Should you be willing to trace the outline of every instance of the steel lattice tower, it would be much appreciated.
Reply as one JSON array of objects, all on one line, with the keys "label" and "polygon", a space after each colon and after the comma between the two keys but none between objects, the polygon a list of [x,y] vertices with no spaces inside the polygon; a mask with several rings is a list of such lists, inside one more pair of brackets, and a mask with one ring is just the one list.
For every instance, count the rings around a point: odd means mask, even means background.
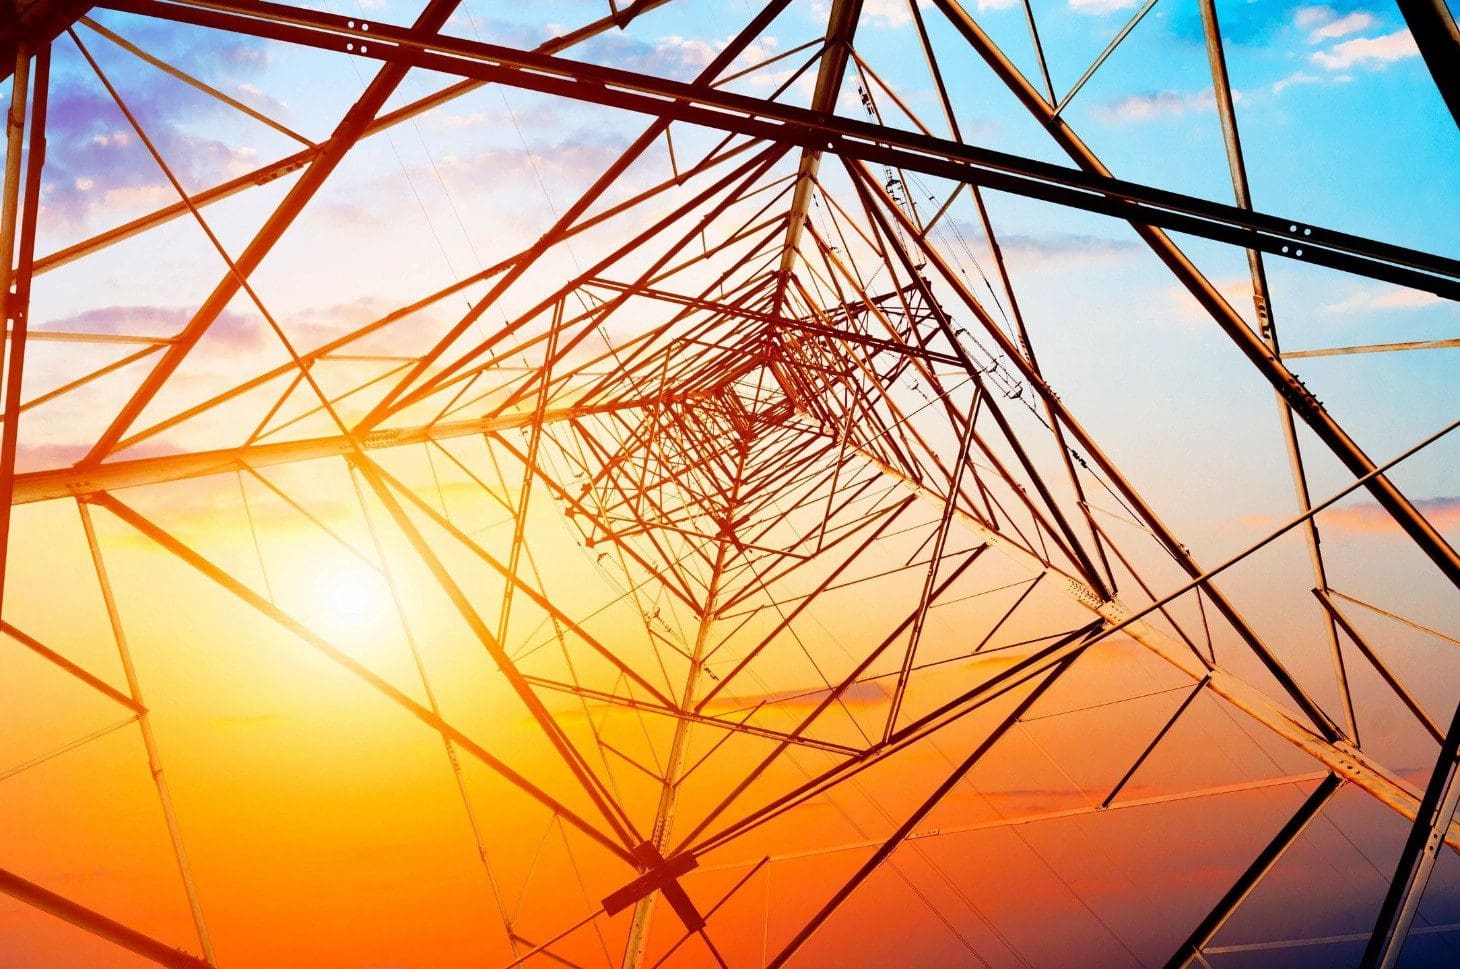
[{"label": "steel lattice tower", "polygon": [[[188,746],[190,682],[158,667],[226,665],[230,636],[281,645],[415,739],[477,882],[439,886],[481,914],[475,964],[749,965],[895,959],[903,933],[941,934],[941,959],[973,965],[1149,963],[1216,965],[1243,948],[1214,942],[1302,839],[1351,803],[1409,834],[1366,909],[1364,966],[1396,965],[1445,848],[1459,849],[1455,683],[1424,683],[1413,656],[1450,648],[1460,556],[1393,476],[1455,428],[1454,413],[1419,441],[1352,434],[1294,371],[1313,356],[1456,346],[1454,339],[1285,353],[1268,269],[1288,265],[1460,300],[1460,261],[1294,219],[1255,202],[1215,0],[1196,3],[1227,196],[1213,199],[1118,177],[1075,130],[1068,106],[1139,31],[1155,0],[1135,12],[1061,96],[1027,5],[1032,55],[1010,56],[958,0],[897,4],[899,28],[926,87],[902,92],[860,44],[870,4],[839,0],[815,7],[825,30],[798,47],[767,45],[791,0],[737,12],[736,29],[681,79],[598,54],[684,0],[614,2],[533,46],[487,39],[455,0],[380,19],[260,0],[13,0],[3,9],[9,119],[0,232],[6,326],[0,551],[6,693],[16,704],[0,785],[116,743],[115,771],[151,784],[171,914],[140,922],[4,838],[0,891],[112,945],[85,950],[177,967],[281,964],[218,899],[235,897],[212,811],[224,811],[223,748]],[[1281,451],[1229,460],[1281,469],[1283,513],[1235,543],[1184,537],[1095,413],[1045,368],[1028,282],[1006,260],[1003,199],[1117,227],[1201,317],[1202,334],[1258,388]],[[570,104],[628,133],[590,177],[553,183],[552,158],[525,155],[552,211],[436,291],[413,290],[325,325],[286,305],[289,285],[306,285],[320,210],[360,212],[359,245],[394,250],[381,194],[360,190],[361,158],[401,168],[413,127],[500,92],[534,104]],[[1198,884],[1165,920],[1110,914],[1026,835],[1046,823],[1123,824],[1149,816],[1152,855],[1195,851],[1180,832],[1259,796],[1217,891]],[[83,80],[159,186],[135,216],[47,248],[61,210],[44,192],[75,163],[46,134],[66,104],[59,72]],[[310,137],[151,43],[160,24],[210,45],[245,40],[335,79],[291,95],[344,107]],[[1041,947],[1009,926],[968,837],[1005,834],[1097,936]],[[186,153],[204,143],[165,133],[134,79],[143,68],[273,140],[246,165],[203,184]],[[1325,512],[1360,500],[1402,538],[1404,559],[1434,592],[1432,616],[1376,600],[1321,525]],[[175,319],[30,313],[93,268],[123,278],[180,250]],[[1444,0],[1399,5],[1444,104],[1460,118],[1460,44]],[[1044,154],[999,151],[967,127],[972,69],[1026,113]],[[364,577],[375,618],[366,633],[319,611],[306,547]],[[110,711],[51,731],[25,719],[32,689]],[[106,641],[67,636],[65,611],[46,591],[93,607]],[[1201,265],[1236,257],[1244,309]],[[1245,576],[1281,548],[1264,605]],[[1228,773],[1218,751],[1239,746],[1265,767]],[[1118,877],[1111,849],[1089,842],[1087,864]],[[344,699],[298,698],[317,725]],[[856,906],[900,894],[916,917]],[[1021,770],[1058,782],[1016,797]],[[375,728],[354,725],[366,772]],[[264,803],[229,824],[270,825]],[[206,596],[215,625],[185,625]],[[431,170],[455,164],[420,141]]]}]

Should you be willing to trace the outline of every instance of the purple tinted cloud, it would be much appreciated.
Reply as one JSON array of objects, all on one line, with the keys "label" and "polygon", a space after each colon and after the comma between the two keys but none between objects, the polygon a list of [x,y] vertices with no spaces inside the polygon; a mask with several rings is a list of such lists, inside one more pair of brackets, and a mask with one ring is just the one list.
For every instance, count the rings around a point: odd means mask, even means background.
[{"label": "purple tinted cloud", "polygon": [[[71,225],[86,224],[98,218],[106,223],[106,210],[147,203],[164,204],[175,200],[175,192],[105,87],[73,47],[59,56],[53,80],[47,129],[48,147],[42,202],[48,217]],[[248,147],[231,146],[188,129],[186,122],[208,121],[233,110],[213,99],[186,87],[89,30],[78,28],[79,36],[184,187],[196,191],[251,163],[252,153]],[[223,40],[176,26],[128,24],[123,35],[140,47],[225,91],[257,76],[267,65],[267,53],[255,42],[236,38]]]}]

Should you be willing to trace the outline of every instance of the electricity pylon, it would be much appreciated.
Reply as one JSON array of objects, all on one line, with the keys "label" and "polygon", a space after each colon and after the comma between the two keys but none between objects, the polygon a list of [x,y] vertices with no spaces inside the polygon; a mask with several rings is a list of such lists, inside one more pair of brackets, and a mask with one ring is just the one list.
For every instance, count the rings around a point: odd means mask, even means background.
[{"label": "electricity pylon", "polygon": [[[163,966],[227,965],[240,940],[216,947],[159,739],[134,661],[111,544],[137,539],[440,738],[513,961],[594,958],[631,969],[672,959],[725,966],[731,912],[753,879],[766,878],[766,943],[773,865],[853,850],[863,861],[773,907],[795,923],[766,945],[765,963],[779,967],[846,925],[836,917],[864,884],[892,871],[977,960],[1027,961],[972,901],[952,919],[916,883],[923,876],[963,893],[927,839],[1275,787],[1300,788],[1303,801],[1202,919],[1172,929],[1170,965],[1206,960],[1213,938],[1343,788],[1362,793],[1414,826],[1364,958],[1376,966],[1397,960],[1438,852],[1460,846],[1454,777],[1460,729],[1435,716],[1365,623],[1374,613],[1453,646],[1455,638],[1330,586],[1318,516],[1349,496],[1366,495],[1454,595],[1460,557],[1390,472],[1455,428],[1369,454],[1295,374],[1280,344],[1267,267],[1274,259],[1460,299],[1460,262],[1261,210],[1253,201],[1216,6],[1201,2],[1204,40],[1233,201],[1202,198],[1117,177],[1065,119],[1065,107],[1150,10],[1145,5],[1062,99],[1034,34],[1040,81],[1029,78],[957,0],[907,5],[904,27],[921,53],[933,118],[921,119],[857,48],[863,3],[832,0],[821,36],[776,56],[758,48],[790,5],[771,0],[684,80],[574,56],[674,2],[635,0],[528,49],[460,37],[457,0],[429,0],[408,25],[250,0],[45,0],[14,6],[5,52],[11,87],[1,243],[7,330],[0,579],[33,549],[10,538],[24,509],[74,505],[91,570],[74,578],[100,596],[125,676],[120,687],[5,615],[6,647],[27,652],[128,712],[142,742],[197,941],[184,950],[6,868],[3,892]],[[1201,309],[1205,323],[1273,392],[1293,493],[1288,515],[1223,557],[1194,553],[1042,366],[986,198],[994,192],[1120,223]],[[536,235],[488,266],[323,335],[278,312],[260,278],[363,146],[490,87],[611,111],[636,134]],[[1070,783],[1088,802],[961,819],[951,808],[986,763],[1119,646],[1131,671],[1173,679],[1166,710],[1122,726],[1137,742],[1098,792]],[[172,195],[142,216],[40,253],[55,65],[62,60],[105,97]],[[167,333],[113,324],[62,328],[29,317],[34,287],[185,224],[216,267],[201,297]],[[363,84],[325,137],[311,140],[128,37],[129,29],[162,23],[209,38],[257,39],[301,58],[350,60]],[[406,686],[293,610],[255,522],[252,495],[350,552],[377,583],[419,682]],[[299,146],[201,190],[116,70],[139,60]],[[548,897],[529,918],[510,899],[537,894],[493,871],[494,808],[470,792],[478,768],[558,828],[591,901],[581,912]],[[1311,769],[1122,798],[1206,703]],[[423,590],[474,644],[504,703],[534,731],[532,758],[458,719],[421,620]],[[1290,534],[1305,542],[1313,592],[1299,603],[1313,635],[1278,642],[1223,580]],[[131,497],[181,482],[233,487],[259,568],[246,575]],[[953,58],[995,78],[1069,162],[1057,164],[986,148],[962,133]],[[1425,792],[1360,740],[1377,707],[1440,746]],[[1442,95],[1454,105],[1455,37],[1445,9],[1403,9]],[[1172,234],[1244,253],[1255,315],[1240,313]],[[208,343],[244,313],[270,348],[200,372]],[[89,416],[84,446],[58,460],[38,458],[58,425],[38,418],[60,401]],[[23,389],[39,347],[102,347],[119,355],[49,362],[45,391]],[[246,237],[221,229],[225,203],[278,183]],[[982,238],[981,289],[946,235],[953,212]],[[596,605],[563,588],[560,545],[610,598]],[[1318,452],[1348,475],[1339,488],[1317,490],[1307,465]],[[281,468],[333,468],[334,488],[290,486]],[[818,809],[863,837],[843,846],[814,837]],[[454,518],[452,500],[488,510],[491,528]],[[403,83],[428,73],[440,85],[414,98]],[[854,819],[849,798],[875,806],[878,825]],[[694,879],[725,870],[737,875],[723,892]],[[339,534],[343,502],[358,534]]]}]

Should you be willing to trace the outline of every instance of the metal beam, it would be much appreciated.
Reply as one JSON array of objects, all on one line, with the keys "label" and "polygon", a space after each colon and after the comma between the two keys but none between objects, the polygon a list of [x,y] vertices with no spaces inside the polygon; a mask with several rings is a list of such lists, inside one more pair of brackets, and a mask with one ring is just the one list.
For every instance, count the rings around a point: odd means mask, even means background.
[{"label": "metal beam", "polygon": [[[1137,617],[1117,599],[1103,601],[1078,579],[1052,567],[960,508],[959,515],[966,528],[993,549],[1028,567],[1033,572],[1050,571],[1058,581],[1050,584],[1074,601],[1105,619],[1109,626],[1114,627],[1190,677],[1194,683],[1208,677],[1208,689],[1320,763],[1411,821],[1420,816],[1420,800],[1403,780],[1345,739],[1329,740],[1314,730],[1313,726],[1241,678],[1221,667],[1209,667],[1182,643],[1144,619]],[[908,488],[937,507],[941,507],[942,497],[864,453],[892,476],[902,479]],[[1460,828],[1453,823],[1445,830],[1445,842],[1460,850]]]},{"label": "metal beam", "polygon": [[1449,339],[1440,339],[1327,348],[1281,352],[1282,359],[1292,359],[1372,353],[1430,349],[1460,348],[1460,337]]},{"label": "metal beam", "polygon": [[1458,127],[1460,127],[1460,30],[1445,0],[1396,0],[1398,8],[1403,16],[1441,95]]},{"label": "metal beam", "polygon": [[[1292,409],[1355,476],[1368,479],[1368,489],[1411,539],[1456,587],[1460,589],[1460,555],[1395,485],[1381,474],[1375,474],[1376,465],[1305,386],[1227,302],[1221,294],[1154,221],[1131,220],[1135,230]],[[1063,120],[1058,118],[1024,77],[955,0],[933,0],[969,43],[987,62],[1069,156],[1085,173],[1108,176],[1108,169]],[[1323,230],[1308,228],[1296,222],[1281,228],[1305,247],[1309,238],[1323,236]],[[1242,244],[1249,249],[1273,250],[1252,240]],[[1458,288],[1447,283],[1447,292]]]},{"label": "metal beam", "polygon": [[35,69],[33,83],[30,70],[32,51],[25,43],[17,48],[10,106],[6,112],[7,144],[3,186],[0,190],[0,325],[5,327],[4,394],[5,423],[0,432],[0,602],[6,587],[12,504],[20,418],[33,259],[40,200],[40,181],[45,158],[45,136],[50,74],[50,47],[48,42],[34,55]]},{"label": "metal beam", "polygon": [[1397,964],[1445,837],[1451,826],[1460,800],[1460,707],[1457,707],[1403,850],[1361,963],[1363,969],[1390,969]]},{"label": "metal beam", "polygon": [[[833,115],[850,58],[852,43],[860,17],[862,0],[834,0],[831,7],[815,86],[810,104],[811,111],[828,117]],[[796,258],[822,156],[821,149],[808,146],[803,149],[797,172],[797,179],[779,266],[772,312],[779,315],[783,309],[789,280]]]},{"label": "metal beam", "polygon": [[[233,471],[243,466],[256,468],[354,453],[353,438],[340,435],[277,443],[113,462],[94,467],[71,467],[16,474],[12,503],[23,504],[65,497],[82,497],[150,484],[200,477]],[[525,427],[533,423],[532,411],[472,420],[375,431],[362,437],[358,443],[367,450],[407,445]],[[569,420],[592,414],[632,409],[662,402],[657,399],[620,401],[588,406],[547,409],[542,418],[545,423]]]},{"label": "metal beam", "polygon": [[[110,8],[484,80],[777,142],[821,149],[845,157],[985,186],[1129,221],[1138,227],[1157,226],[1428,291],[1460,301],[1460,261],[1315,226],[1306,220],[1278,217],[1114,178],[1103,168],[1079,170],[860,121],[819,116],[808,109],[578,61],[375,23],[366,33],[347,26],[344,18],[271,3],[210,3],[207,8],[158,0],[108,0]],[[1168,239],[1169,257],[1190,264]]]},{"label": "metal beam", "polygon": [[184,951],[169,946],[149,936],[6,870],[0,869],[0,892],[54,916],[169,969],[213,969],[209,963]]},{"label": "metal beam", "polygon": [[90,0],[0,0],[0,83],[12,77],[20,50],[27,47],[33,50],[48,45],[62,32],[87,12],[91,5]]},{"label": "metal beam", "polygon": [[1343,784],[1336,774],[1329,774],[1315,789],[1296,812],[1252,862],[1207,916],[1181,945],[1166,964],[1166,969],[1182,969],[1193,960],[1200,959],[1203,947],[1211,940],[1262,879],[1277,863]]},{"label": "metal beam", "polygon": [[[1220,26],[1215,0],[1199,0],[1211,75],[1237,206],[1251,210],[1250,190]],[[1311,497],[1293,410],[1282,394],[1275,391],[1277,409],[1296,497],[1301,513],[1311,508]],[[1264,261],[1261,252],[1249,249],[1247,256],[1260,335],[1271,352],[1281,355]],[[1347,673],[1333,617],[1325,614],[1324,626],[1350,738],[1359,743],[1357,722]],[[1318,588],[1327,588],[1327,573],[1316,520],[1309,517],[1303,528],[1314,578]]]},{"label": "metal beam", "polygon": [[770,969],[781,969],[864,881],[883,864],[937,805],[952,791],[998,742],[1007,732],[1020,722],[1024,715],[1067,670],[1079,653],[1062,661],[1044,676],[984,739],[903,822],[811,918],[769,963]]},{"label": "metal beam", "polygon": [[[389,63],[376,74],[299,177],[185,326],[98,439],[82,463],[90,465],[100,463],[114,448],[227,306],[248,285],[247,280],[315,196],[405,78],[409,66]],[[461,0],[431,0],[416,19],[414,29],[433,33],[442,27]]]}]

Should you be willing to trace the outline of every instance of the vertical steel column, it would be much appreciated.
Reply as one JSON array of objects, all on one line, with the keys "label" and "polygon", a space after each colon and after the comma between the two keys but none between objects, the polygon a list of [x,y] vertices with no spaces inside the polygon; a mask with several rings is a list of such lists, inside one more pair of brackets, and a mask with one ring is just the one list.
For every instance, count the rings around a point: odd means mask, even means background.
[{"label": "vertical steel column", "polygon": [[[152,726],[149,712],[144,710],[137,717],[149,767],[154,783],[195,929],[204,959],[211,966],[216,965],[216,959],[189,862]],[[118,650],[129,694],[139,705],[144,703],[129,644],[125,634],[109,577],[95,532],[88,504],[78,499],[77,506],[110,625]]]},{"label": "vertical steel column", "polygon": [[[815,86],[810,104],[811,110],[829,115],[834,112],[848,63],[851,46],[860,17],[862,0],[834,0],[828,16],[828,24]],[[806,224],[812,193],[820,165],[822,151],[807,148],[803,151],[799,165],[771,311],[772,315],[780,315],[784,307],[788,284],[797,253],[801,234]]]},{"label": "vertical steel column", "polygon": [[530,436],[517,506],[514,512],[514,528],[507,567],[508,571],[498,623],[497,639],[505,645],[508,636],[513,595],[523,545],[533,479],[537,465],[537,456],[543,432],[543,417],[550,399],[551,377],[559,336],[563,326],[564,298],[554,304],[542,368],[539,372],[539,387],[530,425]]},{"label": "vertical steel column", "polygon": [[[0,580],[0,606],[5,591],[23,374],[40,179],[45,153],[45,124],[49,82],[50,47],[48,43],[36,53],[35,92],[28,131],[26,115],[29,102],[31,49],[22,42],[17,47],[10,108],[7,114],[6,165],[0,207],[0,324],[5,325],[4,424],[0,439]],[[22,199],[22,158],[27,148]]]},{"label": "vertical steel column", "polygon": [[[1005,260],[1002,247],[995,231],[980,186],[970,182],[965,185],[975,204],[1002,287],[1008,299],[1010,313],[1026,357],[1034,371],[1042,373]],[[1117,593],[1117,585],[1104,542],[1090,510],[1084,489],[1061,425],[1047,401],[1040,399],[1069,481],[1091,536],[1092,543],[1100,562],[1110,595]],[[962,142],[962,136],[941,69],[938,64],[925,22],[916,2],[909,5],[919,34],[920,43],[954,140]],[[1065,100],[1074,94],[1074,88]]]},{"label": "vertical steel column", "polygon": [[[726,508],[723,525],[704,605],[698,625],[683,697],[680,702],[681,709],[688,711],[694,707],[694,691],[703,668],[705,653],[714,621],[717,601],[729,551],[733,543],[733,522],[750,450],[750,440],[741,440],[736,477]],[[651,839],[656,850],[662,858],[671,835],[691,721],[687,718],[677,718],[669,755],[666,764]],[[657,892],[651,891],[636,902],[622,965],[624,969],[640,969],[643,963]]]},{"label": "vertical steel column", "polygon": [[[1250,192],[1222,41],[1215,0],[1199,0],[1214,92],[1224,138],[1236,203],[1242,209],[1251,210]],[[1292,409],[1282,394],[1275,391],[1280,426],[1289,458],[1291,474],[1300,512],[1307,513],[1311,507],[1311,498]],[[1273,354],[1281,356],[1262,252],[1248,248],[1247,257],[1261,336]],[[1349,737],[1358,742],[1358,727],[1342,652],[1333,616],[1325,611],[1324,621],[1329,647],[1345,710]],[[1320,547],[1320,538],[1315,518],[1308,518],[1303,526],[1316,586],[1327,589],[1326,569]]]}]

